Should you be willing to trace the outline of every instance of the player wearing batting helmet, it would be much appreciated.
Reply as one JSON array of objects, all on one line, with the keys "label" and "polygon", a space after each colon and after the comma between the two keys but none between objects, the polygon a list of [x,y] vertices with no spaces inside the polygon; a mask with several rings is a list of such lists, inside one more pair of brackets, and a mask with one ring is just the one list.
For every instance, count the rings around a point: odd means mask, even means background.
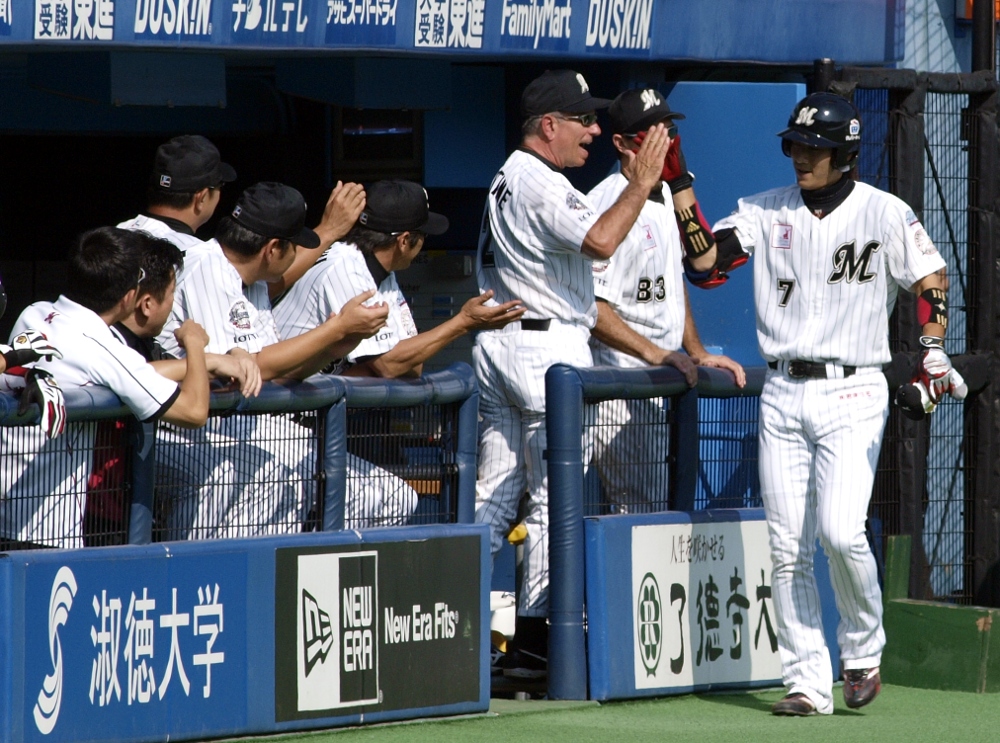
[{"label": "player wearing batting helmet", "polygon": [[803,716],[833,713],[832,679],[813,567],[816,535],[828,557],[841,622],[838,630],[846,706],[857,709],[871,702],[881,690],[879,668],[884,642],[881,596],[875,562],[865,535],[865,523],[888,407],[888,392],[881,366],[889,361],[888,318],[900,290],[915,292],[923,344],[919,381],[936,401],[946,394],[964,396],[964,385],[943,348],[949,313],[941,272],[946,266],[914,212],[899,198],[848,177],[860,154],[863,118],[850,101],[830,93],[815,93],[797,103],[780,138],[794,169],[797,184],[740,199],[735,213],[716,224],[709,249],[685,248],[688,276],[708,286],[721,279],[720,265],[738,250],[754,257],[754,288],[759,348],[769,367],[761,399],[759,422],[759,468],[773,563],[773,586],[786,696],[774,705],[773,714]]}]

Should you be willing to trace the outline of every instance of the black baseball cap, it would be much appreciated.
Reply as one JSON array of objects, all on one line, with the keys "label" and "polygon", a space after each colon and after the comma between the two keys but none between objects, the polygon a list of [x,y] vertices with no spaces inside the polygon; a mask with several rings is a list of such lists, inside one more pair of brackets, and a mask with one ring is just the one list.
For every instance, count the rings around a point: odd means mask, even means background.
[{"label": "black baseball cap", "polygon": [[611,100],[591,96],[588,85],[582,74],[571,70],[549,70],[531,82],[524,90],[521,99],[521,113],[526,118],[557,112],[576,114],[590,112],[609,107]]},{"label": "black baseball cap", "polygon": [[236,180],[236,172],[230,165],[222,162],[217,148],[206,138],[200,135],[183,135],[174,138],[159,147],[155,155],[153,176],[156,187],[164,191],[185,193],[197,191],[207,187],[213,187]]},{"label": "black baseball cap", "polygon": [[359,224],[372,230],[387,233],[397,233],[415,230],[428,234],[439,235],[447,231],[450,223],[445,216],[429,211],[429,203],[426,191],[420,184],[404,180],[384,180],[377,182],[366,188],[366,205],[358,220]]},{"label": "black baseball cap", "polygon": [[273,182],[260,182],[246,189],[240,196],[231,216],[236,223],[265,237],[285,239],[306,248],[319,248],[321,239],[314,231],[305,227],[307,207],[303,197],[299,191],[286,185]]},{"label": "black baseball cap", "polygon": [[617,96],[610,106],[608,111],[613,133],[624,134],[634,134],[645,130],[665,119],[684,119],[685,115],[671,110],[664,96],[658,91],[652,88],[626,90]]}]

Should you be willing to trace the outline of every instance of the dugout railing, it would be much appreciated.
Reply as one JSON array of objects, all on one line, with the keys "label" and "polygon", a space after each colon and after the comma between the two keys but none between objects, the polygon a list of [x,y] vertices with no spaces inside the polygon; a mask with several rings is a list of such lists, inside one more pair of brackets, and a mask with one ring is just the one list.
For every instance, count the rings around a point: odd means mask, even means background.
[{"label": "dugout railing", "polygon": [[[594,430],[600,418],[599,406],[606,402],[624,400],[655,400],[664,406],[664,418],[654,424],[668,430],[668,446],[662,450],[663,462],[642,462],[644,468],[664,466],[668,485],[666,501],[651,510],[694,510],[709,504],[696,502],[703,473],[714,470],[711,478],[721,482],[735,477],[748,482],[756,481],[756,459],[726,456],[726,447],[718,448],[714,459],[702,458],[700,409],[725,401],[744,401],[753,405],[760,394],[766,371],[763,367],[747,368],[747,385],[740,389],[729,372],[700,367],[698,384],[690,389],[680,373],[671,367],[628,369],[601,367],[582,369],[557,363],[546,372],[547,463],[549,487],[549,624],[548,695],[556,699],[586,699],[588,674],[585,644],[584,517],[598,512],[585,513],[585,502],[604,504],[598,508],[635,505],[635,499],[582,497],[588,491],[602,486],[592,476],[595,467],[589,467]],[[746,437],[747,422],[742,414],[725,421],[716,406],[712,426],[704,430],[710,440],[740,442]]]},{"label": "dugout railing", "polygon": [[[0,471],[4,496],[0,504],[0,550],[97,546],[294,533],[416,523],[473,523],[478,391],[469,365],[455,365],[413,380],[349,379],[318,374],[302,382],[266,383],[256,399],[230,391],[213,393],[208,426],[186,431],[168,424],[139,423],[110,390],[95,388],[65,390],[69,422],[63,435],[47,442],[37,427],[37,408],[18,416],[16,398],[0,394]],[[415,513],[391,523],[349,518],[349,504],[386,491],[378,479],[386,478],[417,500]]]}]

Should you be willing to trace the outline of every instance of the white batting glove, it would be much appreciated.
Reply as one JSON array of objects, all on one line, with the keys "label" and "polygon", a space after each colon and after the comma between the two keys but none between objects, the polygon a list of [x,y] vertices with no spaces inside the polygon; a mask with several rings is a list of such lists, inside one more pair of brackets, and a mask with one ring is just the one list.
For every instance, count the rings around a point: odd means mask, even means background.
[{"label": "white batting glove", "polygon": [[43,358],[50,360],[54,358],[62,359],[62,354],[48,340],[45,334],[34,330],[25,330],[13,338],[10,346],[0,344],[0,352],[5,360],[7,369],[23,366],[33,363]]},{"label": "white batting glove", "polygon": [[26,385],[21,395],[17,413],[22,414],[26,412],[30,404],[35,403],[39,405],[40,411],[40,426],[48,439],[52,439],[62,434],[65,428],[67,417],[64,398],[62,391],[53,375],[41,369],[30,369],[25,378]]},{"label": "white batting glove", "polygon": [[[923,383],[932,400],[936,405],[944,396],[950,392],[953,384],[952,379],[952,373],[957,374],[953,368],[951,361],[947,354],[940,348],[928,348],[922,352],[919,381]],[[959,375],[958,380],[964,385],[964,381]]]}]

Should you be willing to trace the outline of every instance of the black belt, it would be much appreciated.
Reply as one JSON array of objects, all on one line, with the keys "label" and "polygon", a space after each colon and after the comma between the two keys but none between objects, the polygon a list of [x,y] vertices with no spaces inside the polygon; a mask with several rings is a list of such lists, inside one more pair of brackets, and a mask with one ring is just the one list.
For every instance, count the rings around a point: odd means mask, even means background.
[{"label": "black belt", "polygon": [[545,331],[549,330],[551,319],[546,319],[542,320],[538,319],[523,319],[520,321],[522,330],[533,331]]},{"label": "black belt", "polygon": [[[792,360],[787,362],[787,373],[789,377],[796,379],[804,379],[808,378],[817,379],[828,379],[827,364],[800,360]],[[856,373],[857,367],[854,366],[842,365],[844,378],[850,377]],[[767,366],[773,370],[778,370],[780,362],[774,361],[770,361]]]}]

